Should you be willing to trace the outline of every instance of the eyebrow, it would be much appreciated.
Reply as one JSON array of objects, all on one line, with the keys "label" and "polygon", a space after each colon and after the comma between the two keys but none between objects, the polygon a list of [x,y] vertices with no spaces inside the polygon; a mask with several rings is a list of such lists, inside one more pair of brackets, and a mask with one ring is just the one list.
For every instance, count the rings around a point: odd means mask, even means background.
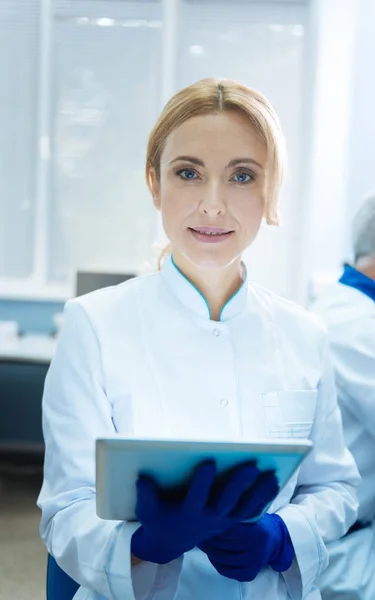
[{"label": "eyebrow", "polygon": [[[248,157],[240,158],[233,159],[228,163],[227,168],[231,168],[240,164],[252,164],[262,169],[264,169],[262,165],[253,159]],[[200,159],[192,156],[187,156],[179,156],[172,160],[169,164],[172,164],[179,161],[183,161],[192,163],[197,165],[203,167],[205,166],[204,162]]]}]

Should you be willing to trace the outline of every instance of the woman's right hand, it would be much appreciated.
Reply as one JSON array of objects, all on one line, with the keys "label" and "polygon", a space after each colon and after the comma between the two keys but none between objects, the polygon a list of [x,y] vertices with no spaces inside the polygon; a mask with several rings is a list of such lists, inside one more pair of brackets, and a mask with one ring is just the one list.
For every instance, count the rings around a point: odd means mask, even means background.
[{"label": "woman's right hand", "polygon": [[204,541],[222,533],[237,523],[251,519],[259,515],[262,511],[276,496],[279,490],[277,481],[273,472],[260,472],[258,468],[252,464],[246,464],[234,470],[222,486],[217,487],[217,471],[214,462],[206,462],[198,467],[182,500],[166,498],[154,481],[150,477],[140,476],[137,483],[137,495],[136,516],[141,525],[131,538],[131,553],[140,560],[161,564],[171,562]]}]

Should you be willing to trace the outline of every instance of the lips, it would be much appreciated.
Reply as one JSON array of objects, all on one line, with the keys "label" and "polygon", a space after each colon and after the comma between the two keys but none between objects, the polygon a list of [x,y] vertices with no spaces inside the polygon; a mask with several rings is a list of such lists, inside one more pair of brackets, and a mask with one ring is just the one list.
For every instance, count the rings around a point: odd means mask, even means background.
[{"label": "lips", "polygon": [[216,227],[207,226],[205,227],[190,227],[189,229],[199,234],[210,236],[215,236],[226,235],[233,232],[233,230],[220,228]]},{"label": "lips", "polygon": [[191,234],[199,243],[206,244],[219,244],[224,243],[234,234],[234,230],[226,229],[217,227],[207,226],[200,226],[198,227],[192,227],[188,228]]}]

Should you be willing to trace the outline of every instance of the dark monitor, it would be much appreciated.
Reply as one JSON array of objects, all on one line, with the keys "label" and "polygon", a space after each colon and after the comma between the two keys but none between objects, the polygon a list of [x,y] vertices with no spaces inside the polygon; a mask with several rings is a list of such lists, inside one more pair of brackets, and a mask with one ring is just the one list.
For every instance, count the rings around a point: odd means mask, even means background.
[{"label": "dark monitor", "polygon": [[82,271],[78,271],[76,279],[76,296],[80,296],[102,288],[117,285],[136,276],[133,274],[106,273]]}]

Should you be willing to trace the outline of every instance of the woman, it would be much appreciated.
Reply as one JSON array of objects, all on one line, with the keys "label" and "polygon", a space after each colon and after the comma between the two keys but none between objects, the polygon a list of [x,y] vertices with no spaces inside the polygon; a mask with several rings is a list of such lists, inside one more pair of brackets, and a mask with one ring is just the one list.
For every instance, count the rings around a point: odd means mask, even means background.
[{"label": "woman", "polygon": [[[149,139],[146,170],[147,180],[171,244],[160,271],[68,302],[58,348],[47,377],[43,405],[46,451],[44,483],[38,503],[42,510],[41,535],[49,551],[65,571],[81,585],[76,599],[208,600],[320,598],[313,582],[327,565],[326,543],[342,536],[355,520],[357,504],[354,487],[359,482],[356,467],[344,444],[331,367],[324,332],[305,311],[248,282],[241,256],[257,235],[263,217],[271,224],[277,224],[277,199],[283,171],[283,139],[278,120],[270,104],[262,95],[235,82],[205,79],[179,92],[166,106]],[[273,502],[266,516],[253,526],[216,508],[226,500],[219,498],[214,513],[204,504],[216,476],[213,464],[199,469],[184,501],[162,502],[151,482],[140,480],[138,488],[138,523],[100,521],[95,511],[95,438],[116,433],[158,437],[255,440],[261,438],[311,438],[315,446],[302,467]],[[256,471],[245,475],[254,479],[249,500],[265,504],[272,491],[272,479],[264,486]],[[230,483],[234,509],[242,479]]]}]

